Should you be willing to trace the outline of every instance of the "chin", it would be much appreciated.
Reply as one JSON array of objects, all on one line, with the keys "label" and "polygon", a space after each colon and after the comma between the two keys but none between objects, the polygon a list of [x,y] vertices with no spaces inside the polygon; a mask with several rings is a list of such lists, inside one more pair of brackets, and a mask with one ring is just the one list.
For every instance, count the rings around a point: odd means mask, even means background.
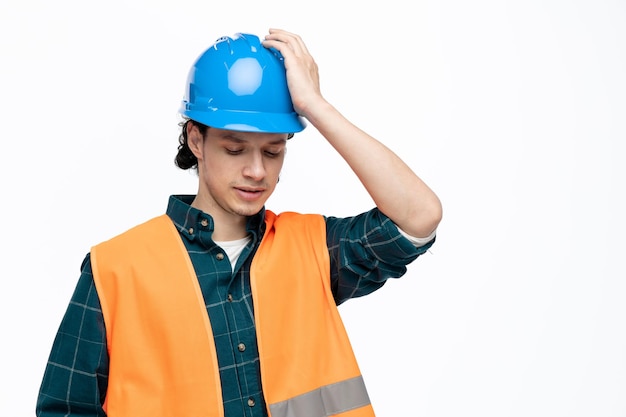
[{"label": "chin", "polygon": [[255,215],[263,208],[264,204],[257,205],[255,204],[256,205],[251,205],[241,206],[233,210],[236,214],[247,217]]}]

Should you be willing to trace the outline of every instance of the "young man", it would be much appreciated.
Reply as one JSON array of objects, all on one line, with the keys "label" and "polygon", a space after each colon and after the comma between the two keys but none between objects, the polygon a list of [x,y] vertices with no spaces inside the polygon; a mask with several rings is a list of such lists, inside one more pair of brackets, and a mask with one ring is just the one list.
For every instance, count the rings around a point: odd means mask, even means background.
[{"label": "young man", "polygon": [[[407,266],[433,244],[442,213],[440,200],[397,155],[342,116],[320,93],[317,65],[298,35],[273,28],[263,40],[247,34],[221,38],[201,55],[192,67],[181,111],[184,118],[176,164],[182,169],[198,169],[199,183],[196,196],[170,196],[167,213],[93,247],[83,263],[80,279],[54,342],[37,401],[37,416],[181,417],[192,416],[261,416],[282,417],[371,416],[375,415],[336,306],[350,298],[366,295],[381,287],[387,279],[403,276]],[[305,128],[304,119],[314,126],[350,166],[376,203],[376,209],[348,218],[290,213],[275,214],[264,207],[278,182],[288,138]]]}]

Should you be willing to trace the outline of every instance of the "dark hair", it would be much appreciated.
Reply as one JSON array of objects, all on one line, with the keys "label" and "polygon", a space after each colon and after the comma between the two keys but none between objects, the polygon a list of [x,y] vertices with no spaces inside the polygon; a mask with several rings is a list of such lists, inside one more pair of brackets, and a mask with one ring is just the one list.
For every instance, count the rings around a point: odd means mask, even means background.
[{"label": "dark hair", "polygon": [[[187,125],[191,123],[198,127],[200,133],[204,137],[209,127],[203,124],[189,119],[187,119],[180,122],[181,130],[178,141],[179,143],[178,148],[178,152],[175,158],[175,162],[176,166],[184,170],[195,168],[197,169],[198,160],[189,147],[187,133]],[[291,139],[294,135],[293,133],[289,133],[287,139]]]},{"label": "dark hair", "polygon": [[190,122],[197,126],[203,137],[208,129],[208,126],[194,121],[190,119],[185,120],[180,122],[181,130],[178,141],[179,141],[178,150],[175,160],[176,166],[184,170],[193,168],[197,169],[198,160],[189,147],[187,133],[187,126]]}]

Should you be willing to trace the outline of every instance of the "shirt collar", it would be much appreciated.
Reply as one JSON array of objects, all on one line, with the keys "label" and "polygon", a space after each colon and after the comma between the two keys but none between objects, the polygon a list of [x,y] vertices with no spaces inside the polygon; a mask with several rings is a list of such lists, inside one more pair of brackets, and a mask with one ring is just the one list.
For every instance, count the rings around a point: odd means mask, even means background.
[{"label": "shirt collar", "polygon": [[[192,206],[191,205],[196,195],[170,195],[166,213],[172,220],[179,232],[184,236],[191,240],[195,239],[199,231],[211,235],[214,230],[214,220],[210,215]],[[265,208],[262,208],[260,212],[248,218],[246,227],[247,231],[251,234],[254,241],[264,234],[265,226]]]}]

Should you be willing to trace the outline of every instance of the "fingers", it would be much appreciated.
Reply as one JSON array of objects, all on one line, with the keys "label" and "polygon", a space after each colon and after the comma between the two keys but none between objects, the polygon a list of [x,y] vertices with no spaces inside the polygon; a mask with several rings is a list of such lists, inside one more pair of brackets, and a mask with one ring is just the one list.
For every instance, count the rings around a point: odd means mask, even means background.
[{"label": "fingers", "polygon": [[285,51],[286,47],[296,55],[310,54],[304,42],[299,35],[280,29],[271,28],[263,41],[264,45],[275,48],[282,53]]},{"label": "fingers", "polygon": [[299,114],[304,115],[312,103],[318,102],[321,96],[318,69],[315,61],[308,51],[303,41],[299,35],[280,29],[270,29],[262,43],[265,48],[272,48],[280,52],[284,59],[284,65],[286,69],[287,81],[288,86],[294,108]]}]

